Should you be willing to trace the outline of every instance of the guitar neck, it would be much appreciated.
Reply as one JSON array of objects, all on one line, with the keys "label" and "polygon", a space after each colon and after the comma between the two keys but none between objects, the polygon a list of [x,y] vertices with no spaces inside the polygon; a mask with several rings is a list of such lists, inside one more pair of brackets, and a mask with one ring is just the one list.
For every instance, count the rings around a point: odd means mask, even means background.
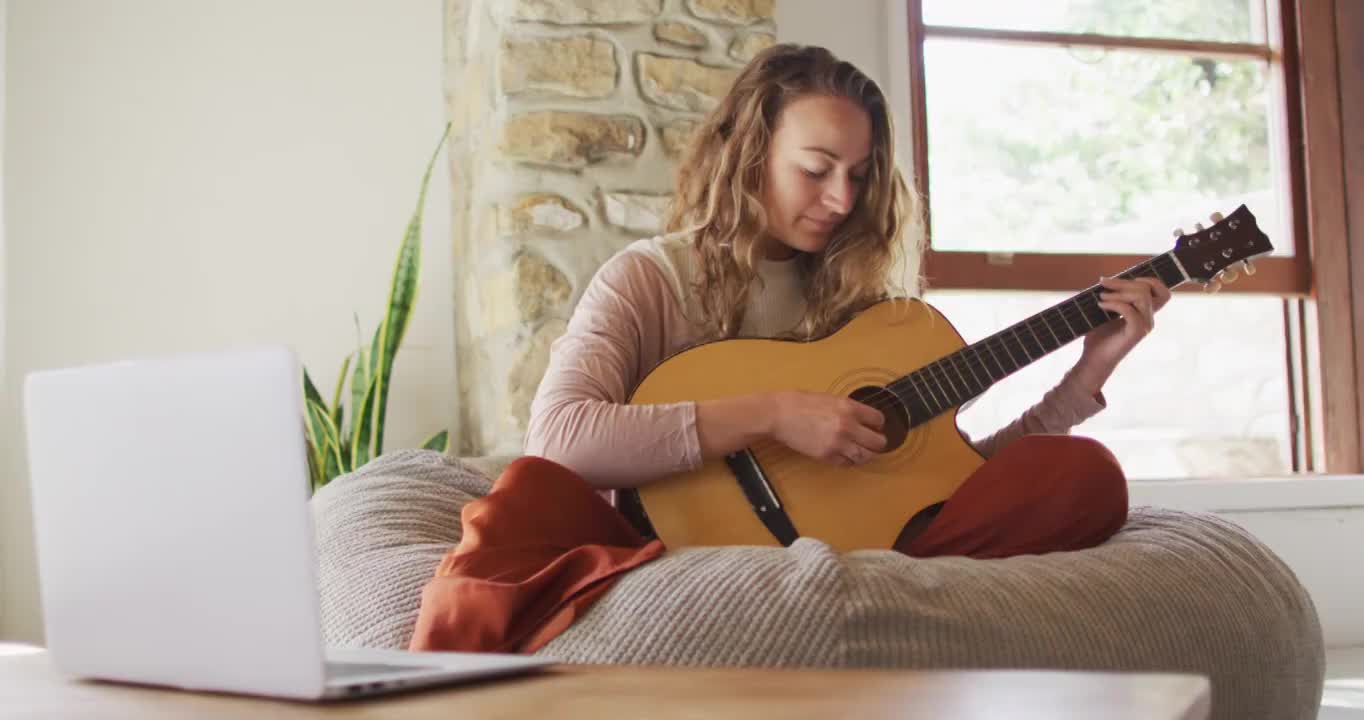
[{"label": "guitar neck", "polygon": [[[909,410],[911,426],[925,422],[980,395],[996,383],[1118,316],[1101,308],[1098,303],[1102,286],[1097,284],[1057,304],[886,385]],[[1118,278],[1154,277],[1171,289],[1188,279],[1171,252],[1165,253],[1126,270]]]}]

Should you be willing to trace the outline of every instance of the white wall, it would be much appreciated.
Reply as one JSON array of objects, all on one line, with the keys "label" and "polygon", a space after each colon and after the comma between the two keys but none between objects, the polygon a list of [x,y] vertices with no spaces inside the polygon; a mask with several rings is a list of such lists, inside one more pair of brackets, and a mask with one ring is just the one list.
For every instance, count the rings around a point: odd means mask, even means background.
[{"label": "white wall", "polygon": [[841,59],[852,63],[879,85],[891,105],[897,132],[897,151],[904,173],[912,173],[912,148],[909,129],[907,12],[904,0],[854,0],[850,2],[835,3],[828,0],[778,0],[776,7],[777,36],[779,41],[824,46]]},{"label": "white wall", "polygon": [[[327,396],[343,356],[355,346],[352,312],[358,312],[366,341],[379,320],[400,237],[415,204],[419,177],[444,125],[441,0],[236,0],[227,3],[208,0],[10,0],[5,38],[7,75],[4,168],[6,240],[4,389],[0,436],[0,639],[41,640],[18,391],[29,369],[110,360],[126,356],[280,343],[295,347]],[[429,198],[419,301],[394,373],[387,448],[410,447],[455,419],[448,175],[443,155]]]},{"label": "white wall", "polygon": [[[0,171],[0,380],[4,380],[4,370],[5,356],[4,349],[5,327],[5,274],[4,231],[4,173]],[[0,168],[4,167],[5,92],[4,88],[5,68],[5,27],[10,10],[9,0],[0,0]],[[5,585],[0,584],[0,589]],[[0,607],[4,607],[2,602]]]},{"label": "white wall", "polygon": [[[0,172],[0,382],[2,382],[6,372],[6,358],[3,350],[5,346],[7,314],[5,310],[7,293],[6,288],[7,265],[5,246],[5,215],[3,205],[4,189],[3,172]],[[3,167],[5,152],[3,140],[4,136],[6,109],[6,93],[5,89],[6,67],[5,43],[8,9],[8,0],[0,0],[0,167]],[[0,572],[0,591],[3,587],[2,572]],[[0,454],[0,462],[5,457]],[[0,392],[4,391],[0,383]],[[0,571],[4,568],[0,563]],[[4,506],[0,506],[1,513]],[[4,602],[0,602],[1,609]]]}]

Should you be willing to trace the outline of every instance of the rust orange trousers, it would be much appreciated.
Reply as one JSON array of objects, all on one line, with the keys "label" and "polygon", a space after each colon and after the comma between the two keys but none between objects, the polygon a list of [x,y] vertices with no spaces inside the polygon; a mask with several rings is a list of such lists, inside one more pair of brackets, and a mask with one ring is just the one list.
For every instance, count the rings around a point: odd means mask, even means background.
[{"label": "rust orange trousers", "polygon": [[[457,547],[446,555],[423,590],[411,650],[533,652],[549,642],[592,606],[620,575],[663,554],[662,541],[643,538],[625,518],[573,471],[541,457],[523,457],[512,463],[496,481],[489,495],[469,504],[462,510],[463,536]],[[898,542],[894,549],[914,557],[958,555],[984,559],[1090,548],[1107,540],[1125,524],[1128,504],[1125,475],[1107,448],[1088,438],[1059,435],[1027,435],[1000,450],[962,484],[921,532]]]}]

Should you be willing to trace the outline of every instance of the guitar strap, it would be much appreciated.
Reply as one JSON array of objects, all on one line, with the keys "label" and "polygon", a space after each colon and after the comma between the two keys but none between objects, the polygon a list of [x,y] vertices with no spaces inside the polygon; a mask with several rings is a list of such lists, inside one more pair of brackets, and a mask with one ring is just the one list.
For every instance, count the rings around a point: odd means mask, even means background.
[{"label": "guitar strap", "polygon": [[616,489],[617,508],[631,524],[640,535],[647,539],[656,539],[657,535],[639,497],[638,491],[634,488]]},{"label": "guitar strap", "polygon": [[[755,457],[748,450],[726,456],[726,463],[734,474],[737,482],[758,518],[773,536],[784,546],[789,546],[800,536],[783,507],[780,500]],[[617,490],[617,503],[620,511],[642,536],[656,539],[657,534],[635,489]]]},{"label": "guitar strap", "polygon": [[784,546],[790,546],[800,535],[792,523],[773,487],[767,479],[757,460],[749,450],[742,451],[726,456],[725,460],[750,504],[754,512],[772,535]]}]

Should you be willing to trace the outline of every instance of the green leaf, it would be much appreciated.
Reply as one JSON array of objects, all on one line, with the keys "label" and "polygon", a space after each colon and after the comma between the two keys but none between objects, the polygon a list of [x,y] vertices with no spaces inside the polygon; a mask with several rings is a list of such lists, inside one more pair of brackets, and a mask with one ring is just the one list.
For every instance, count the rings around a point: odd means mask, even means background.
[{"label": "green leaf", "polygon": [[324,480],[321,474],[325,463],[324,456],[326,449],[326,433],[310,410],[311,405],[321,405],[321,398],[305,367],[303,375],[305,398],[305,430],[309,446],[308,458],[311,472],[316,472],[312,479],[314,489],[318,487],[320,481]]},{"label": "green leaf", "polygon": [[422,213],[432,171],[452,126],[448,123],[429,161],[421,182],[416,207],[410,219],[395,266],[386,314],[376,335],[370,358],[372,374],[378,377],[376,415],[374,441],[374,457],[382,454],[387,402],[391,374],[397,351],[405,333],[411,310],[417,295],[420,270]]},{"label": "green leaf", "polygon": [[322,485],[325,485],[338,476],[345,473],[345,469],[341,466],[340,461],[341,455],[334,453],[327,453],[323,475]]},{"label": "green leaf", "polygon": [[344,409],[340,403],[341,396],[345,380],[353,354],[346,355],[346,357],[339,373],[335,387],[331,405],[331,414],[334,425],[339,429],[343,427],[344,413]]},{"label": "green leaf", "polygon": [[323,484],[328,482],[338,474],[349,471],[344,459],[340,452],[341,445],[339,432],[333,423],[325,408],[319,403],[309,400],[307,406],[310,418],[320,427],[324,441],[323,445],[326,457],[325,464],[326,470]]},{"label": "green leaf", "polygon": [[352,415],[351,424],[353,433],[354,427],[361,417],[360,408],[364,400],[364,396],[369,386],[372,375],[368,370],[369,358],[367,351],[362,348],[356,350],[358,357],[353,370],[351,381],[351,411]]},{"label": "green leaf", "polygon": [[318,466],[310,439],[310,450],[307,454],[307,460],[310,489],[315,492],[323,483],[323,468]]},{"label": "green leaf", "polygon": [[303,368],[303,376],[305,396],[305,401],[312,401],[318,403],[319,405],[323,404],[322,399],[307,370]]},{"label": "green leaf", "polygon": [[377,378],[371,377],[366,391],[353,419],[352,434],[350,440],[350,459],[352,468],[359,468],[371,459],[370,450],[370,440],[373,427],[373,408],[376,397]]},{"label": "green leaf", "polygon": [[448,443],[448,430],[443,430],[430,437],[422,443],[421,449],[435,450],[441,452],[446,452]]}]

